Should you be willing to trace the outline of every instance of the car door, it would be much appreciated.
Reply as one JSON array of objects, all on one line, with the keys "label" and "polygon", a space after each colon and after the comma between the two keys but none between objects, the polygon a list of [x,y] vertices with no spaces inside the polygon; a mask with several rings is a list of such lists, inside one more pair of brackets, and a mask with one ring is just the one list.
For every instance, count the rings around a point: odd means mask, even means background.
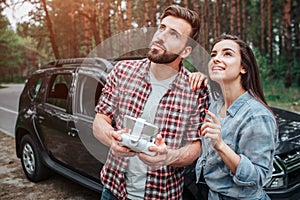
[{"label": "car door", "polygon": [[70,134],[68,127],[71,119],[71,116],[69,110],[69,91],[71,87],[73,72],[72,70],[63,70],[51,74],[49,80],[47,84],[45,99],[43,102],[37,105],[37,120],[39,132],[49,155],[53,159],[57,161],[61,162],[65,164],[69,164],[72,159],[69,156],[68,149]]},{"label": "car door", "polygon": [[98,76],[99,74],[97,70],[96,71],[86,68],[78,69],[78,73],[77,73],[72,96],[72,116],[73,120],[69,128],[77,131],[79,137],[76,141],[76,145],[72,146],[72,152],[76,154],[76,157],[73,161],[72,166],[76,166],[76,170],[84,173],[89,176],[99,179],[99,173],[106,159],[108,151],[108,147],[107,147],[97,140],[93,135],[92,125],[95,115],[95,107],[100,95],[103,85],[99,80]]}]

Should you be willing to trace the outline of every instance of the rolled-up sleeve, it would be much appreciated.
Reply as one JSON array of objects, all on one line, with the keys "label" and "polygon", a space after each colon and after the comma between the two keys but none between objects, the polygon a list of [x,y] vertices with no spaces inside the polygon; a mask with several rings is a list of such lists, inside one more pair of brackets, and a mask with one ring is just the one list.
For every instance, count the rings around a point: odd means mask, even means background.
[{"label": "rolled-up sleeve", "polygon": [[233,178],[234,182],[238,185],[255,187],[259,188],[263,187],[267,183],[268,183],[272,175],[274,151],[276,146],[277,136],[277,128],[275,120],[271,116],[265,115],[254,115],[252,119],[248,121],[240,135],[240,141],[238,146],[239,150],[238,151],[241,158],[240,162],[238,166],[235,174]]},{"label": "rolled-up sleeve", "polygon": [[97,105],[95,109],[96,112],[104,114],[112,118],[113,115],[116,109],[115,109],[117,105],[117,101],[116,101],[118,96],[117,87],[118,89],[116,80],[118,80],[117,76],[118,72],[118,63],[110,73],[107,78],[106,83],[103,89]]}]

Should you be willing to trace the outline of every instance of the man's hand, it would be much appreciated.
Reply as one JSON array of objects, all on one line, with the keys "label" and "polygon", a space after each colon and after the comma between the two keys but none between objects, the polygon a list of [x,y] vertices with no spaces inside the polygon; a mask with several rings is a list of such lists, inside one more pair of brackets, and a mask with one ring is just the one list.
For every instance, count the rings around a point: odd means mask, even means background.
[{"label": "man's hand", "polygon": [[112,153],[114,156],[121,157],[132,157],[136,155],[137,155],[137,153],[132,151],[128,148],[124,146],[120,146],[118,142],[122,140],[122,134],[126,133],[126,130],[124,129],[116,131],[110,131],[111,139],[112,137],[111,143],[111,147]]},{"label": "man's hand", "polygon": [[200,154],[201,145],[200,141],[195,141],[187,142],[186,145],[178,149],[171,149],[166,146],[165,141],[159,133],[156,138],[156,143],[155,141],[156,146],[152,146],[148,149],[153,152],[157,152],[155,156],[150,156],[143,153],[139,153],[138,155],[141,161],[142,161],[147,165],[154,169],[157,169],[163,166],[167,166],[182,167],[192,164],[192,162],[196,159],[197,159]]},{"label": "man's hand", "polygon": [[160,134],[158,134],[158,136],[156,138],[156,143],[155,141],[156,146],[153,146],[149,147],[149,150],[153,152],[157,152],[155,156],[150,156],[146,154],[142,153],[139,153],[138,155],[140,159],[141,160],[147,165],[154,169],[157,169],[161,167],[169,164],[168,156],[169,150],[166,145],[164,140]]}]

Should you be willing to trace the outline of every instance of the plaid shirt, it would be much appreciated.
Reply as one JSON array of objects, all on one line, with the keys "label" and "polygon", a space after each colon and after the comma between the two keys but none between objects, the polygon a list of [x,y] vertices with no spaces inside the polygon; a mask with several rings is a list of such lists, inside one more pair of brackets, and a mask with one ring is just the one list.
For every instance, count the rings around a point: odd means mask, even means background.
[{"label": "plaid shirt", "polygon": [[[159,132],[165,140],[168,148],[177,149],[184,146],[185,141],[191,141],[200,140],[200,128],[205,116],[205,109],[208,109],[209,96],[207,87],[202,87],[196,91],[192,91],[188,81],[189,72],[181,65],[180,71],[166,93],[162,98],[158,107],[154,122],[159,128]],[[105,114],[111,117],[116,123],[117,129],[123,128],[123,121],[124,115],[129,115],[133,117],[140,117],[143,111],[143,108],[152,89],[149,78],[150,61],[147,58],[142,60],[124,61],[119,62],[108,76],[106,85],[103,89],[99,103],[96,108],[97,112]],[[183,188],[183,168],[179,168],[170,166],[164,166],[157,170],[152,170],[148,168],[144,199],[181,199]],[[127,199],[125,177],[124,177],[128,163],[128,159],[115,157],[110,152],[107,160],[101,172],[101,179],[104,186],[110,190],[119,199]]]}]

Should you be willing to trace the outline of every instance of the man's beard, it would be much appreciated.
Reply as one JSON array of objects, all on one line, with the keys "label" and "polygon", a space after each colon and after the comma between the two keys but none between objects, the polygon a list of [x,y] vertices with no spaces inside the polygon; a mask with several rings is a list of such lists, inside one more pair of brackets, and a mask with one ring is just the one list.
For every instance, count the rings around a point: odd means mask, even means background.
[{"label": "man's beard", "polygon": [[179,55],[174,53],[168,53],[165,49],[163,53],[159,53],[159,50],[155,49],[150,49],[147,54],[148,59],[153,62],[159,64],[166,64],[171,63],[177,59]]}]

